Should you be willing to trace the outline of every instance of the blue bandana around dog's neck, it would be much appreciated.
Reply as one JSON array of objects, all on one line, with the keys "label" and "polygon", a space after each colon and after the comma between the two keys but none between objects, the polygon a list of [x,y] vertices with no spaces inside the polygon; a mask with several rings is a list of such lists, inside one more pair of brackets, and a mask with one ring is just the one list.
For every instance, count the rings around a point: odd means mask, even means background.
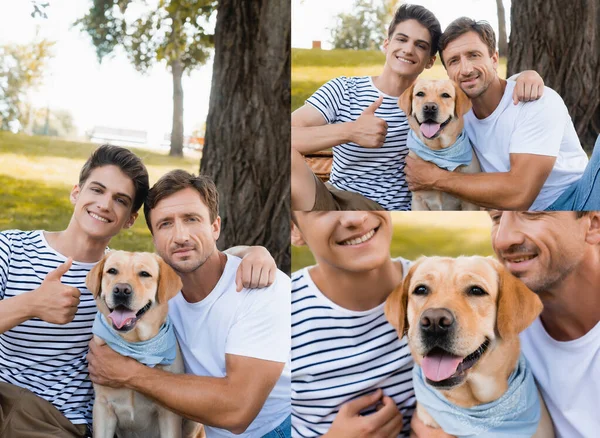
[{"label": "blue bandana around dog's neck", "polygon": [[425,382],[421,368],[416,364],[413,369],[413,380],[415,394],[418,402],[424,406],[427,411],[446,433],[462,438],[478,437],[483,438],[530,438],[537,429],[541,414],[538,392],[531,372],[522,353],[515,370],[510,376],[508,389],[500,398],[492,402],[470,408],[462,408],[452,404],[438,391]]},{"label": "blue bandana around dog's neck", "polygon": [[472,160],[472,147],[468,137],[464,131],[458,136],[456,142],[449,147],[438,150],[433,150],[427,147],[418,137],[411,128],[407,142],[407,147],[423,160],[431,162],[442,168],[452,171],[461,165],[469,165]]},{"label": "blue bandana around dog's neck", "polygon": [[124,356],[130,357],[150,367],[157,365],[170,365],[175,361],[177,349],[177,345],[174,327],[168,317],[156,336],[146,341],[138,342],[129,342],[124,339],[113,329],[102,315],[98,311],[93,326],[93,334],[101,338],[115,351]]}]

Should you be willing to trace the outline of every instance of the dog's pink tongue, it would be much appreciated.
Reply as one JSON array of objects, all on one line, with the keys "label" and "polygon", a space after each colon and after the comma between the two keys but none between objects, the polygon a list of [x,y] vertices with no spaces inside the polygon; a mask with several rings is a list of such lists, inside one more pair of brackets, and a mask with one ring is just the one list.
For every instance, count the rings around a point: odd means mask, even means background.
[{"label": "dog's pink tongue", "polygon": [[463,359],[460,357],[451,355],[447,353],[435,353],[424,357],[421,367],[425,375],[429,380],[437,382],[448,378],[456,372],[458,366]]},{"label": "dog's pink tongue", "polygon": [[117,328],[121,328],[131,320],[136,318],[136,313],[130,310],[126,310],[118,309],[120,310],[115,310],[108,315],[108,317],[113,323]]},{"label": "dog's pink tongue", "polygon": [[425,122],[420,125],[420,129],[422,133],[425,137],[430,138],[434,136],[439,130],[440,128],[440,124],[434,123],[429,123]]}]

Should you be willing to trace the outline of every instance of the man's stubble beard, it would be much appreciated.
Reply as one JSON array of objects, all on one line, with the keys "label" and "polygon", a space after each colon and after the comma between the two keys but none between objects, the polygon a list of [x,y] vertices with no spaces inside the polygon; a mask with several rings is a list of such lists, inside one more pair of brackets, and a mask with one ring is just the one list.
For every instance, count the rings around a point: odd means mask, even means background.
[{"label": "man's stubble beard", "polygon": [[573,262],[569,263],[559,264],[558,269],[548,269],[536,276],[536,278],[529,281],[526,279],[521,279],[517,274],[516,277],[523,281],[527,287],[537,294],[542,296],[549,291],[558,288],[563,281],[571,274],[579,262]]},{"label": "man's stubble beard", "polygon": [[193,264],[189,266],[184,265],[188,263],[193,261],[185,261],[181,262],[184,266],[178,266],[178,264],[169,264],[178,274],[188,274],[193,272],[203,266],[206,262],[213,254],[216,250],[216,245],[210,253],[203,258],[197,261],[193,262]]}]

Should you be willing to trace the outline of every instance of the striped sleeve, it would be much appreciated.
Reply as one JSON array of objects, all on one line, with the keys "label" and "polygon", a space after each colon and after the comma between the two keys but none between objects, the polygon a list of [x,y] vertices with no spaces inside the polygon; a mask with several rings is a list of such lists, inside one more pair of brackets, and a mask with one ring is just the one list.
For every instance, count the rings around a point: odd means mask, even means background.
[{"label": "striped sleeve", "polygon": [[319,88],[306,102],[316,108],[322,115],[328,124],[334,123],[339,119],[340,109],[344,106],[344,102],[347,102],[347,86],[346,77],[339,77],[329,81]]},{"label": "striped sleeve", "polygon": [[8,269],[10,264],[11,248],[10,241],[8,237],[5,233],[0,233],[0,301],[4,298],[7,282],[8,276]]}]

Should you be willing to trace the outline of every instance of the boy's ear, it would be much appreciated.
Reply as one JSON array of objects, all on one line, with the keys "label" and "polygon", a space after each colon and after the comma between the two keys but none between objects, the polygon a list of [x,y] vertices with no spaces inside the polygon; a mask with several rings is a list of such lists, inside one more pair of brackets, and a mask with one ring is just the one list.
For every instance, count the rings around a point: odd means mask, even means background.
[{"label": "boy's ear", "polygon": [[432,56],[431,56],[428,62],[425,66],[426,69],[430,69],[434,64],[436,59],[436,56],[434,55]]},{"label": "boy's ear", "polygon": [[77,184],[73,186],[73,187],[70,194],[70,201],[72,205],[75,205],[77,201],[79,193],[80,193],[81,189],[79,185],[80,184]]},{"label": "boy's ear", "polygon": [[138,216],[138,213],[136,212],[131,214],[130,217],[124,225],[123,228],[126,229],[130,228],[135,222]]},{"label": "boy's ear", "polygon": [[300,230],[292,221],[291,224],[291,244],[295,246],[306,246],[306,243]]}]

